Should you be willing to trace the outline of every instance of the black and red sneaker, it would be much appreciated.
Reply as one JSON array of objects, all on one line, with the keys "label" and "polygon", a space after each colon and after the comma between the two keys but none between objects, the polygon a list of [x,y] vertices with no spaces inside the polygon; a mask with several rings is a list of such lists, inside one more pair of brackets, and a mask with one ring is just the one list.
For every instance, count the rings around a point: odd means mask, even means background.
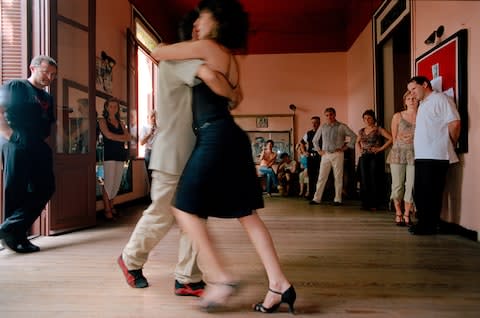
[{"label": "black and red sneaker", "polygon": [[202,294],[204,290],[206,285],[204,281],[199,281],[201,282],[183,284],[181,283],[177,280],[175,280],[175,294],[178,296],[191,296],[200,297]]},{"label": "black and red sneaker", "polygon": [[120,255],[117,261],[117,262],[121,269],[125,277],[128,284],[129,285],[134,288],[145,288],[149,286],[147,279],[143,276],[143,274],[142,269],[134,270],[128,270],[123,260],[122,255]]}]

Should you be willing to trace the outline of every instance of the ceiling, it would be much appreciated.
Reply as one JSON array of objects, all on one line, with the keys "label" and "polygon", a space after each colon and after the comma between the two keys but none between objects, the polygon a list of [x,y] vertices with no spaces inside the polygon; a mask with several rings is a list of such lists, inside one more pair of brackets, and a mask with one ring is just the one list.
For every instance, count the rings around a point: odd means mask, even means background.
[{"label": "ceiling", "polygon": [[[367,25],[376,9],[380,6],[383,0],[239,0],[249,14],[250,26],[247,54],[307,53],[347,51]],[[199,0],[129,0],[155,29],[166,42],[174,42],[176,37],[176,26],[181,17],[198,4]]]}]

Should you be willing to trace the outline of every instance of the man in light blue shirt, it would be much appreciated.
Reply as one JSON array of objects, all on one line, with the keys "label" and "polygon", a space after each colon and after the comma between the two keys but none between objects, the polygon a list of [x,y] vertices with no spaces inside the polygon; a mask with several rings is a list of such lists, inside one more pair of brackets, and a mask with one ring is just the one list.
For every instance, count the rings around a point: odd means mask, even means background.
[{"label": "man in light blue shirt", "polygon": [[[335,189],[335,196],[333,205],[338,206],[342,204],[343,175],[344,163],[344,151],[349,148],[353,149],[355,147],[356,135],[348,126],[336,120],[336,110],[330,107],[325,109],[324,113],[328,121],[320,127],[314,135],[313,142],[315,149],[320,155],[322,159],[320,163],[320,168],[319,175],[314,196],[310,204],[316,205],[320,203],[327,180],[331,169],[333,169]],[[318,146],[320,138],[322,139],[322,144],[321,148]],[[350,139],[347,141],[347,136]]]}]

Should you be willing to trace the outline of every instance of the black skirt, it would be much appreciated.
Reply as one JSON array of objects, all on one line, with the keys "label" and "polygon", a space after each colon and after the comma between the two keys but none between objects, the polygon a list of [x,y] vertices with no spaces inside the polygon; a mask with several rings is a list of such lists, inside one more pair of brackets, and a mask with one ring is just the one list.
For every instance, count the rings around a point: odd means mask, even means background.
[{"label": "black skirt", "polygon": [[255,210],[264,207],[262,192],[252,155],[249,137],[234,121],[232,117],[220,119],[205,123],[197,130],[197,142],[179,181],[172,205],[181,210],[205,218],[209,216],[223,218],[237,218],[249,215]]}]

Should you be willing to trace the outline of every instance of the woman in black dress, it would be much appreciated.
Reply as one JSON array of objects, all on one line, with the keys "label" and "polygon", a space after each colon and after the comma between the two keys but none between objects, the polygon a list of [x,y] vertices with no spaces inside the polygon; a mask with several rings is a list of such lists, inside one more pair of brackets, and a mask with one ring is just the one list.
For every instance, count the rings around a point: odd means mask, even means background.
[{"label": "woman in black dress", "polygon": [[[282,271],[270,233],[255,210],[263,207],[262,191],[258,181],[251,151],[251,145],[248,136],[234,121],[230,113],[228,100],[213,93],[205,84],[201,83],[193,88],[193,102],[194,128],[197,135],[197,142],[179,182],[173,204],[175,206],[174,213],[181,227],[187,232],[198,248],[201,262],[209,271],[209,284],[203,296],[201,307],[206,310],[224,305],[236,287],[232,274],[226,270],[208,232],[205,219],[210,216],[224,218],[238,218],[256,249],[266,270],[269,282],[269,288],[263,302],[254,305],[254,310],[262,312],[275,312],[282,303],[287,303],[291,312],[296,298],[295,290]],[[158,60],[168,60],[198,58],[203,59],[208,66],[227,78],[234,88],[239,82],[238,65],[228,49],[242,48],[245,43],[248,29],[248,16],[237,0],[202,0],[198,7],[200,15],[194,24],[194,31],[200,40],[157,47],[151,55]],[[226,176],[231,182],[228,187],[223,186]]]}]

